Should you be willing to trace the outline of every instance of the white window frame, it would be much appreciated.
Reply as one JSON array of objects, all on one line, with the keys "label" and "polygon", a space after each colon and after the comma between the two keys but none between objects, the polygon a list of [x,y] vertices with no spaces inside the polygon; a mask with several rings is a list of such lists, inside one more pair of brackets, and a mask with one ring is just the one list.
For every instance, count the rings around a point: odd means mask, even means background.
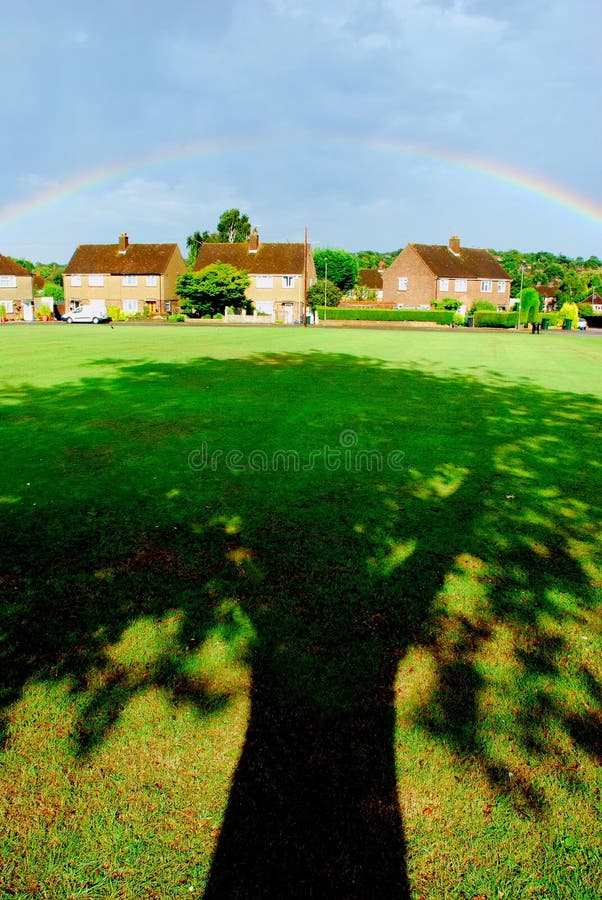
[{"label": "white window frame", "polygon": [[130,313],[135,313],[139,312],[139,301],[136,299],[128,298],[122,300],[122,308],[123,312]]},{"label": "white window frame", "polygon": [[146,275],[145,278],[145,285],[148,287],[156,287],[157,285],[157,275]]},{"label": "white window frame", "polygon": [[138,275],[122,275],[122,286],[127,287],[138,287]]},{"label": "white window frame", "polygon": [[7,299],[5,300],[0,300],[1,305],[4,306],[5,314],[12,314],[14,310],[13,307],[13,299]]},{"label": "white window frame", "polygon": [[481,279],[481,293],[491,293],[493,290],[493,281],[490,279]]},{"label": "white window frame", "polygon": [[467,279],[455,279],[454,288],[456,293],[462,293],[467,292],[468,286]]},{"label": "white window frame", "polygon": [[88,274],[88,283],[89,287],[104,287],[104,274]]},{"label": "white window frame", "polygon": [[82,278],[81,274],[75,274],[70,276],[70,283],[72,287],[81,287],[82,285]]},{"label": "white window frame", "polygon": [[293,275],[282,275],[282,287],[286,289],[294,288],[294,284],[295,276]]},{"label": "white window frame", "polygon": [[398,291],[407,291],[408,289],[408,277],[399,277],[398,280]]},{"label": "white window frame", "polygon": [[500,293],[505,293],[506,291],[506,282],[502,281],[498,281],[497,284],[497,292]]},{"label": "white window frame", "polygon": [[449,278],[440,278],[440,290],[443,291],[449,291]]},{"label": "white window frame", "polygon": [[273,288],[273,276],[269,275],[256,275],[256,288],[261,289],[268,289]]},{"label": "white window frame", "polygon": [[6,288],[8,289],[17,287],[17,279],[16,275],[0,275],[0,288]]}]

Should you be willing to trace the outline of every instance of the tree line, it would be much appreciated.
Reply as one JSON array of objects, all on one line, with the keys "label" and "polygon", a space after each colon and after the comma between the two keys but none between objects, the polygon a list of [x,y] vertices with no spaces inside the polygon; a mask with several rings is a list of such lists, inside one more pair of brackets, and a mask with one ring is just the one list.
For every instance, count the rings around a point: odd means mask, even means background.
[{"label": "tree line", "polygon": [[[243,243],[250,239],[252,228],[249,216],[234,208],[226,210],[220,215],[215,230],[196,230],[186,237],[188,273],[179,279],[177,289],[184,310],[193,315],[213,315],[223,313],[225,306],[248,308],[245,292],[249,282],[246,273],[241,273],[233,267],[218,263],[201,272],[192,272],[201,247],[206,243]],[[580,304],[584,312],[593,294],[602,295],[602,260],[596,256],[574,258],[546,251],[524,252],[514,249],[503,251],[490,249],[492,253],[512,279],[511,296],[517,298],[521,290],[549,286],[556,295],[556,306],[561,307],[567,303]],[[366,250],[351,252],[341,248],[320,248],[313,251],[317,280],[308,293],[308,305],[337,306],[343,294],[352,294],[356,300],[370,301],[376,299],[376,292],[359,284],[360,269],[379,269],[382,263],[389,267],[401,250],[384,251]],[[62,276],[65,266],[57,263],[35,263],[18,257],[15,262],[46,280],[45,291],[50,285],[50,292],[62,293]]]}]

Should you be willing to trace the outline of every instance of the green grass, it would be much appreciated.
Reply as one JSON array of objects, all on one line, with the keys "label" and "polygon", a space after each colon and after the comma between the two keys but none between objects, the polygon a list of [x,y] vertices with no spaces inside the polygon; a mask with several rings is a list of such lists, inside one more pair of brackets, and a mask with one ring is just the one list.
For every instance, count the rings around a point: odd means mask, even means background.
[{"label": "green grass", "polygon": [[184,327],[73,328],[35,325],[0,328],[0,524],[2,537],[0,631],[0,898],[144,898],[294,896],[594,899],[599,892],[600,643],[599,639],[602,341],[576,334],[482,333]]}]

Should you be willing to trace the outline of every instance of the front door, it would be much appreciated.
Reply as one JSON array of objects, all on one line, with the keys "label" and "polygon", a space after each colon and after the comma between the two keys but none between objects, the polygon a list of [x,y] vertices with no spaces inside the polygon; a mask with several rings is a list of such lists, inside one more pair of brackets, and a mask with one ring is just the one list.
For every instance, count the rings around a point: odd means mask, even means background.
[{"label": "front door", "polygon": [[34,317],[34,310],[33,301],[25,300],[23,303],[23,317],[25,322],[29,322],[33,321]]}]

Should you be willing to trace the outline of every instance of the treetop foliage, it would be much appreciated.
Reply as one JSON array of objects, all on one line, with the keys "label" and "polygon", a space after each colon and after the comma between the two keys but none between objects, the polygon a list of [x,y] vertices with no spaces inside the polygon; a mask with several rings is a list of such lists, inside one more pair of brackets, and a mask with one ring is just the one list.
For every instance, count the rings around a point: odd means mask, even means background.
[{"label": "treetop foliage", "polygon": [[247,215],[234,208],[224,211],[219,218],[216,231],[212,232],[205,230],[201,233],[198,229],[186,238],[186,245],[188,250],[187,265],[191,268],[196,261],[201,246],[205,243],[235,243],[248,241],[251,233],[251,224]]},{"label": "treetop foliage", "polygon": [[315,250],[313,255],[317,275],[320,280],[326,278],[335,284],[341,291],[346,292],[352,290],[358,279],[359,269],[356,257],[350,252],[340,249],[326,249]]}]

